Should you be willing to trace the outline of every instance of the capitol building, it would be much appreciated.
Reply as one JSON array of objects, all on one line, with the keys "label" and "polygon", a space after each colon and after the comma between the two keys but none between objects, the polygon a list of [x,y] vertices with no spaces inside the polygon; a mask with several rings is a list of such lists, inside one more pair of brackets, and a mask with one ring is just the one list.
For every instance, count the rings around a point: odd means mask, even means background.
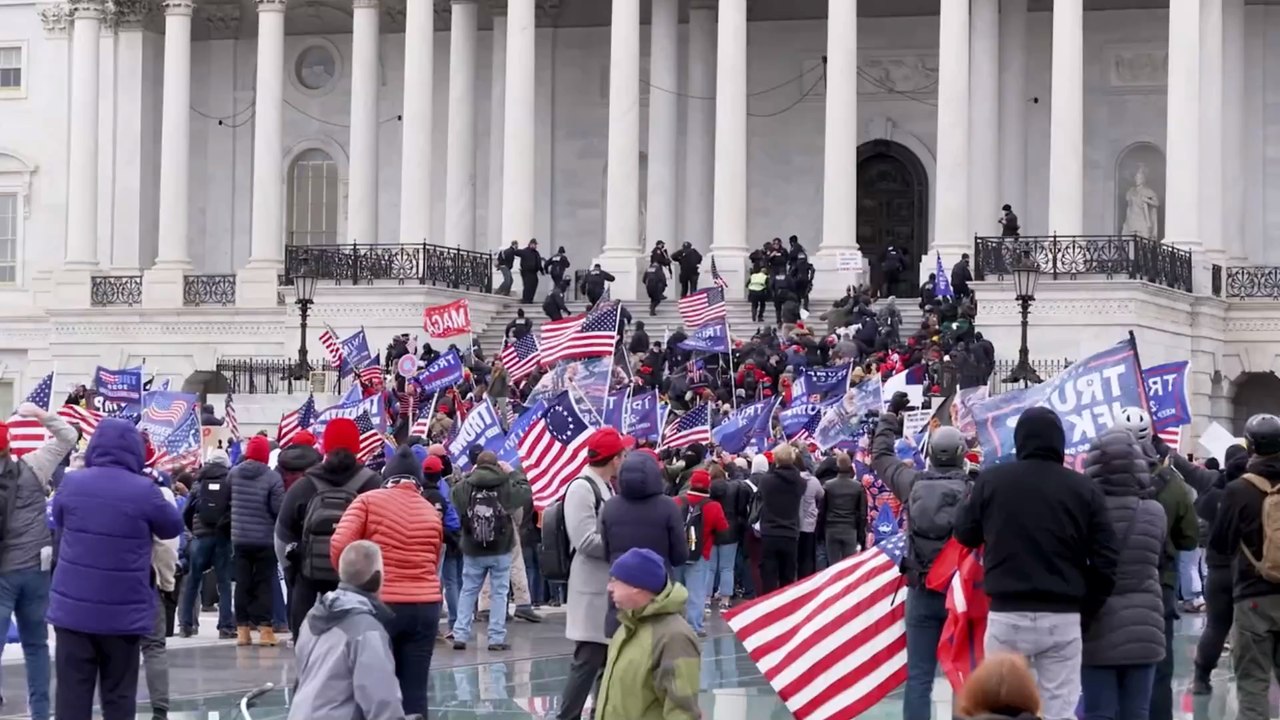
[{"label": "capitol building", "polygon": [[[879,257],[894,244],[912,260],[904,288],[971,255],[980,326],[1003,359],[1018,356],[1022,316],[1010,266],[1026,255],[1041,269],[1028,319],[1032,359],[1080,358],[1135,331],[1144,364],[1190,359],[1196,430],[1212,419],[1237,430],[1242,416],[1280,404],[1280,243],[1280,158],[1280,47],[1280,3],[1245,0],[164,0],[0,1],[0,408],[9,406],[53,369],[59,386],[88,381],[94,367],[136,365],[200,390],[223,358],[294,359],[301,331],[295,279],[320,276],[306,332],[313,350],[325,324],[343,334],[364,326],[374,341],[421,328],[423,306],[468,296],[477,330],[506,324],[514,300],[493,295],[493,252],[536,237],[544,256],[563,246],[578,271],[597,261],[616,276],[613,297],[635,299],[653,242],[690,243],[715,261],[736,299],[746,277],[747,255],[770,238],[797,235],[819,268],[815,296],[829,302],[853,281],[878,278]],[[1000,240],[999,216],[1006,203],[1021,217],[1021,241]]]}]

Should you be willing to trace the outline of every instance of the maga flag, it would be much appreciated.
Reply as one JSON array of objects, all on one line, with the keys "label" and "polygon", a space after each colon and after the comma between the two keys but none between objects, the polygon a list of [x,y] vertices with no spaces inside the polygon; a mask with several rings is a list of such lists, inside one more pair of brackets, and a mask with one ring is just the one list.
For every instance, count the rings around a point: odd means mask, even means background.
[{"label": "maga flag", "polygon": [[954,690],[958,693],[973,671],[983,661],[985,633],[990,606],[989,599],[981,589],[984,573],[978,552],[960,545],[954,538],[947,543],[934,563],[926,579],[926,587],[937,592],[945,592],[948,615],[937,650],[938,661]]}]

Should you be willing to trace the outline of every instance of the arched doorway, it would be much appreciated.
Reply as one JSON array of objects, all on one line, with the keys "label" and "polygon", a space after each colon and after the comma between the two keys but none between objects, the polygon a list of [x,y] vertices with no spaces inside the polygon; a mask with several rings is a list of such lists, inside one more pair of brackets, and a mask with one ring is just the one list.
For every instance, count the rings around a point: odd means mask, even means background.
[{"label": "arched doorway", "polygon": [[1243,373],[1234,383],[1233,402],[1233,433],[1238,437],[1243,436],[1244,425],[1251,416],[1261,413],[1275,413],[1280,404],[1280,378],[1270,372]]},{"label": "arched doorway", "polygon": [[927,251],[928,237],[928,182],[925,168],[915,153],[900,143],[887,140],[873,140],[860,146],[858,150],[858,244],[871,271],[872,286],[878,288],[882,284],[881,260],[889,245],[895,245],[908,254],[908,267],[898,285],[890,291],[900,297],[916,297],[920,281],[920,265]]}]

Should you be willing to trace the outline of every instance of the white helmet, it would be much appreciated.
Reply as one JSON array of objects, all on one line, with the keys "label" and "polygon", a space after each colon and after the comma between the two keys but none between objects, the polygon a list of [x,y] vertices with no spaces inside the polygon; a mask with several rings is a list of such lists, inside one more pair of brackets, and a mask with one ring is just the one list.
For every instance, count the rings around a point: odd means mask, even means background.
[{"label": "white helmet", "polygon": [[1149,414],[1140,408],[1130,406],[1121,409],[1117,418],[1117,425],[1130,431],[1138,441],[1143,442],[1149,441],[1152,436],[1152,426]]}]

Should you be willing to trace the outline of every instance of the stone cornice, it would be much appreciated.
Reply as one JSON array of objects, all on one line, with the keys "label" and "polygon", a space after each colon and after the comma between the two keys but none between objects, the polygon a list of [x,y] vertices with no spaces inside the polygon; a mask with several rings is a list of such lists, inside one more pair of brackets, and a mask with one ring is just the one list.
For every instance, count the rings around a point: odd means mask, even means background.
[{"label": "stone cornice", "polygon": [[106,16],[104,24],[114,29],[132,29],[141,28],[156,11],[157,6],[154,0],[108,0],[106,7]]},{"label": "stone cornice", "polygon": [[190,0],[162,0],[161,7],[166,15],[192,15],[194,10],[194,3]]},{"label": "stone cornice", "polygon": [[201,3],[198,9],[200,15],[207,25],[212,39],[222,39],[235,38],[239,36],[241,16],[241,10],[239,4],[209,4]]},{"label": "stone cornice", "polygon": [[53,3],[39,7],[38,13],[46,33],[53,35],[66,35],[69,31],[73,17],[73,13],[70,3],[65,2]]},{"label": "stone cornice", "polygon": [[255,4],[258,12],[266,12],[270,11],[283,12],[287,9],[287,0],[255,0]]},{"label": "stone cornice", "polygon": [[378,9],[380,5],[379,0],[352,0],[352,5],[353,9]]}]

